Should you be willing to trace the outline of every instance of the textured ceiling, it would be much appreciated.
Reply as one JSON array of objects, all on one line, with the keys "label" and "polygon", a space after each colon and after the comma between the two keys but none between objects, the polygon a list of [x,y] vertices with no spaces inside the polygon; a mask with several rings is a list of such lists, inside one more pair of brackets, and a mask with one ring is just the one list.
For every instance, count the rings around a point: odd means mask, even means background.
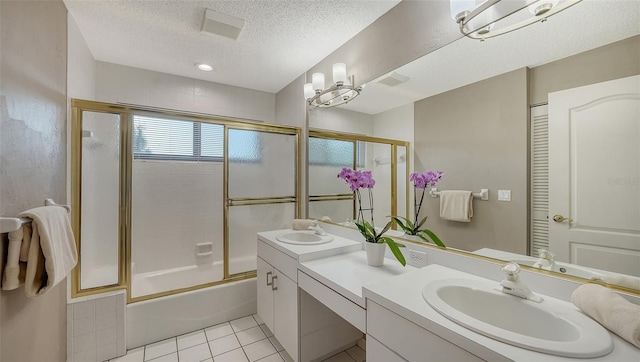
[{"label": "textured ceiling", "polygon": [[482,42],[466,38],[460,39],[394,71],[411,78],[405,83],[392,87],[374,81],[367,84],[362,95],[340,108],[371,114],[374,114],[507,72],[524,67],[534,67],[640,34],[640,0],[584,0],[583,1],[551,17],[544,23],[537,23],[525,28]]},{"label": "textured ceiling", "polygon": [[[400,0],[377,0],[373,1],[355,0],[205,0],[106,1],[64,0],[70,13],[78,25],[95,59],[103,61],[274,93],[278,91],[309,69],[397,4]],[[205,8],[245,20],[246,24],[237,40],[200,32]],[[214,71],[205,73],[194,68],[194,63],[206,63],[214,66]]]}]

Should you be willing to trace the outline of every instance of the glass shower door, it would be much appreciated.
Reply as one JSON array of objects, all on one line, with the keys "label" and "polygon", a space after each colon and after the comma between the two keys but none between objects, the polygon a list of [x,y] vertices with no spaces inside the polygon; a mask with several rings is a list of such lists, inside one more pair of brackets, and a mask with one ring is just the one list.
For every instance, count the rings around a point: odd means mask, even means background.
[{"label": "glass shower door", "polygon": [[245,125],[242,129],[227,127],[227,154],[226,211],[227,219],[225,247],[228,259],[225,277],[253,271],[257,268],[257,250],[256,233],[263,231],[290,228],[291,222],[298,214],[298,180],[297,176],[298,154],[298,132],[290,129],[266,129],[262,127]]}]

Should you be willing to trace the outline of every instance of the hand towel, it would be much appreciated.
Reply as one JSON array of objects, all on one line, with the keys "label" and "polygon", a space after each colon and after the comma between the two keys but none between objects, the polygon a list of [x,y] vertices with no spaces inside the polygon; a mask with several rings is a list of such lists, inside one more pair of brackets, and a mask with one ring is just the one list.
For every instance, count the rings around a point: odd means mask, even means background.
[{"label": "hand towel", "polygon": [[632,289],[640,290],[640,278],[626,275],[608,275],[600,275],[592,277],[591,279],[603,282],[609,284],[620,286]]},{"label": "hand towel", "polygon": [[473,215],[473,206],[472,202],[473,196],[471,191],[455,190],[440,191],[440,217],[446,220],[461,222],[470,222]]},{"label": "hand towel", "polygon": [[573,303],[587,315],[614,333],[640,348],[640,306],[633,304],[604,286],[593,284],[583,284],[574,291],[571,298]]},{"label": "hand towel", "polygon": [[31,245],[29,249],[25,282],[25,292],[28,297],[36,297],[44,294],[66,278],[77,262],[77,251],[71,226],[67,212],[64,208],[55,206],[46,206],[27,210],[18,216],[23,217],[31,217],[32,221]]},{"label": "hand towel", "polygon": [[2,279],[2,290],[13,290],[18,288],[20,284],[19,277],[20,272],[19,261],[21,249],[21,245],[23,240],[23,228],[8,233],[8,238],[7,259]]},{"label": "hand towel", "polygon": [[308,230],[313,220],[307,219],[294,219],[292,223],[292,229],[295,230]]},{"label": "hand towel", "polygon": [[30,223],[26,223],[28,224],[24,224],[22,228],[23,232],[23,240],[21,246],[20,252],[20,256],[19,260],[25,263],[28,259],[28,255],[29,249],[31,242],[31,234],[32,232]]}]

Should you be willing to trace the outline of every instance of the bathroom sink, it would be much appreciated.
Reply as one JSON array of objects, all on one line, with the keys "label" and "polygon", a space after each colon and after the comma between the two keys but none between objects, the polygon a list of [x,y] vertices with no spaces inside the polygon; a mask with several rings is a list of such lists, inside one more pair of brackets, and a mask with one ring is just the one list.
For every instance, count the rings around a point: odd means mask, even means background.
[{"label": "bathroom sink", "polygon": [[276,236],[277,240],[284,243],[299,245],[315,245],[327,243],[333,240],[333,237],[330,235],[319,235],[311,231],[288,231],[283,233]]},{"label": "bathroom sink", "polygon": [[613,348],[612,340],[608,332],[599,324],[583,314],[572,304],[544,296],[543,302],[536,302],[501,292],[499,282],[465,279],[445,279],[431,282],[425,285],[422,294],[426,302],[438,312],[454,322],[483,335],[509,344],[543,353],[572,358],[594,358],[608,354]]},{"label": "bathroom sink", "polygon": [[[587,279],[591,279],[596,278],[603,275],[585,268],[569,264],[565,264],[560,262],[555,262],[555,264],[551,270],[551,271],[570,275]],[[536,259],[526,259],[509,259],[509,263],[510,262],[518,263],[520,265],[524,265],[532,267],[536,263]],[[541,268],[547,270],[549,269]]]}]

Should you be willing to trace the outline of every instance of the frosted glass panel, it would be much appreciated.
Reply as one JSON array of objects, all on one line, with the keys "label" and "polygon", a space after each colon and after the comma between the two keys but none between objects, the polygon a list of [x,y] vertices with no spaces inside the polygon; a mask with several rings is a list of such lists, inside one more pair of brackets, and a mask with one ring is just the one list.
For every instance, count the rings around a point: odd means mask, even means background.
[{"label": "frosted glass panel", "polygon": [[83,131],[82,144],[82,174],[81,217],[82,221],[81,234],[81,262],[80,285],[82,289],[118,284],[119,246],[119,181],[120,143],[120,115],[83,111]]},{"label": "frosted glass panel", "polygon": [[407,211],[407,192],[408,182],[406,174],[407,170],[407,165],[406,158],[407,152],[406,147],[398,146],[397,149],[397,158],[396,162],[397,170],[397,194],[397,215],[406,217]]},{"label": "frosted glass panel", "polygon": [[257,233],[264,231],[291,228],[291,222],[295,216],[295,203],[284,203],[282,204],[235,206],[229,208],[229,273],[232,274],[256,270],[257,242]]},{"label": "frosted glass panel", "polygon": [[349,222],[353,220],[353,200],[329,200],[327,201],[314,201],[309,203],[309,216],[315,219],[319,219],[325,216],[328,216],[332,222],[337,223]]},{"label": "frosted glass panel", "polygon": [[223,280],[223,162],[134,159],[132,167],[132,296],[136,297]]},{"label": "frosted glass panel", "polygon": [[258,197],[262,198],[284,196],[294,196],[296,180],[295,170],[296,150],[295,136],[262,132],[231,129],[228,136],[229,150],[229,198],[253,198]]},{"label": "frosted glass panel", "polygon": [[329,140],[311,137],[309,140],[309,150],[308,154],[309,162],[309,195],[325,195],[346,194],[351,192],[344,182],[336,177],[343,167],[353,168],[354,152],[355,143],[351,141]]},{"label": "frosted glass panel", "polygon": [[[365,169],[372,171],[372,175],[376,182],[373,192],[373,196],[374,218],[376,227],[382,227],[390,220],[387,216],[391,214],[391,145],[367,142],[365,147],[366,153],[365,163],[366,165]],[[363,206],[370,207],[368,201],[368,194],[365,190],[362,194],[365,200]],[[370,218],[370,215],[365,214],[365,217]]]}]

